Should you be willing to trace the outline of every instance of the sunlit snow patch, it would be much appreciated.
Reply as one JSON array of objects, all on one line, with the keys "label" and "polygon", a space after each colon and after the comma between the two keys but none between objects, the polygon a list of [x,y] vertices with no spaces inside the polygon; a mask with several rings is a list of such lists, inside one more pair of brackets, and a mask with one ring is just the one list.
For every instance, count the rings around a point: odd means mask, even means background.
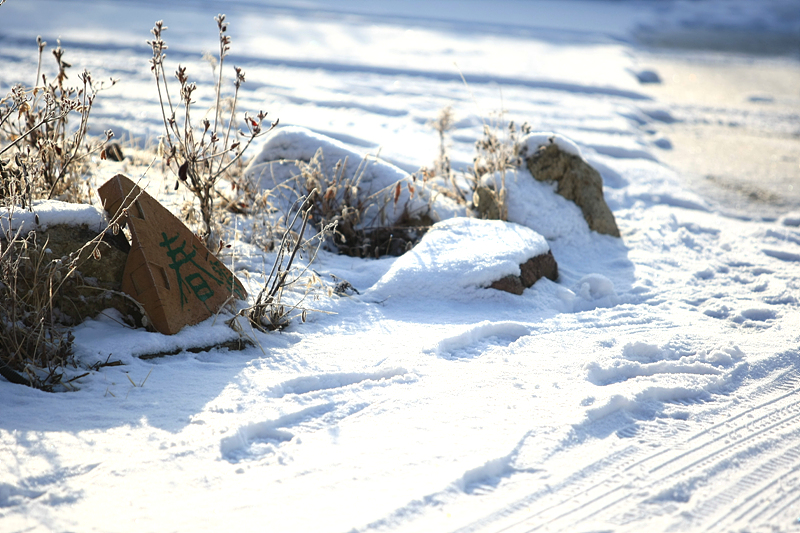
[{"label": "sunlit snow patch", "polygon": [[571,234],[580,233],[588,234],[590,230],[579,207],[574,203],[557,194],[554,188],[555,184],[547,183],[536,180],[525,167],[514,170],[508,170],[485,175],[481,180],[481,184],[497,190],[505,187],[508,221],[529,227],[547,239],[557,239]]},{"label": "sunlit snow patch", "polygon": [[737,346],[726,346],[696,349],[678,344],[669,343],[663,346],[659,346],[640,341],[625,344],[619,356],[590,362],[585,365],[588,380],[597,385],[605,385],[638,377],[668,374],[720,375],[745,356]]},{"label": "sunlit snow patch", "polygon": [[437,355],[451,358],[456,357],[468,346],[480,344],[480,353],[487,351],[484,344],[509,345],[524,336],[530,334],[530,329],[522,324],[511,322],[503,322],[493,323],[485,320],[479,324],[466,327],[461,333],[438,341],[429,351]]},{"label": "sunlit snow patch", "polygon": [[584,365],[587,380],[598,386],[621,391],[621,394],[613,394],[603,403],[586,411],[589,420],[598,420],[620,411],[645,414],[654,407],[648,407],[649,402],[661,403],[665,402],[690,403],[707,399],[710,395],[726,385],[732,373],[741,363],[745,356],[741,349],[734,345],[714,346],[709,349],[694,347],[690,339],[678,337],[661,346],[641,341],[627,343],[617,355],[603,356]]}]

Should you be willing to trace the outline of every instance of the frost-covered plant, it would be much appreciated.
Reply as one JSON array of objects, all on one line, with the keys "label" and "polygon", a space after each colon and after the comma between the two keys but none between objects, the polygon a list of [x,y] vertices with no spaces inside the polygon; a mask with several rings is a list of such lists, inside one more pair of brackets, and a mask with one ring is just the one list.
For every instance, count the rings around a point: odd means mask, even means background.
[{"label": "frost-covered plant", "polygon": [[332,175],[325,173],[324,155],[321,147],[309,162],[297,161],[300,172],[298,180],[307,196],[311,221],[321,232],[330,231],[335,249],[342,254],[358,257],[380,257],[386,255],[401,255],[420,239],[426,228],[413,219],[407,205],[402,206],[402,212],[391,225],[387,225],[387,209],[397,207],[404,186],[409,194],[409,202],[416,193],[415,184],[399,181],[374,192],[361,191],[362,178],[370,159],[365,157],[352,175],[347,172],[348,158],[340,160],[334,165]]},{"label": "frost-covered plant", "polygon": [[[47,42],[38,37],[38,64],[36,78],[33,88],[19,84],[13,86],[8,95],[0,99],[0,206],[21,205],[28,208],[33,200],[43,198],[57,198],[68,201],[79,201],[87,199],[89,190],[82,187],[82,180],[90,154],[102,151],[104,146],[113,135],[109,129],[100,140],[89,140],[89,116],[96,97],[100,91],[117,83],[112,78],[108,84],[95,82],[89,72],[85,70],[78,75],[79,84],[76,88],[67,84],[69,64],[64,59],[65,50],[59,45],[52,51],[58,70],[52,82],[42,72],[42,56]],[[77,116],[77,126],[69,121]]]},{"label": "frost-covered plant", "polygon": [[454,125],[454,114],[451,105],[441,109],[436,119],[428,123],[439,135],[439,152],[431,170],[426,167],[420,169],[419,174],[427,185],[436,192],[452,199],[462,205],[467,204],[466,190],[472,188],[465,183],[464,175],[452,169],[450,158],[447,152],[447,135]]},{"label": "frost-covered plant", "polygon": [[[473,206],[478,212],[482,218],[507,219],[507,207],[505,181],[507,171],[519,167],[521,160],[519,150],[519,134],[525,135],[531,132],[531,127],[524,122],[518,131],[514,121],[510,121],[504,127],[501,120],[493,126],[484,123],[483,136],[476,143],[476,154],[474,158],[472,171],[474,187],[473,194]],[[500,173],[500,181],[499,186],[495,183],[483,184],[482,177]]]},{"label": "frost-covered plant", "polygon": [[429,123],[432,128],[439,134],[439,153],[434,165],[433,171],[435,175],[451,179],[451,170],[450,159],[447,153],[446,135],[453,128],[454,122],[454,114],[451,106],[447,106],[441,109],[436,119]]},{"label": "frost-covered plant", "polygon": [[192,116],[196,84],[190,81],[185,67],[179,65],[175,73],[179,85],[178,100],[174,102],[170,93],[165,64],[167,46],[162,36],[167,27],[161,21],[156,22],[152,31],[154,38],[148,42],[153,52],[150,64],[156,83],[165,132],[159,142],[159,151],[167,165],[194,196],[199,204],[202,227],[201,236],[208,246],[214,242],[216,217],[215,202],[217,198],[216,185],[221,178],[228,177],[235,170],[243,154],[256,138],[267,133],[277,125],[277,120],[264,130],[262,125],[267,115],[261,110],[254,116],[244,113],[244,131],[235,128],[237,105],[240,86],[245,82],[245,72],[235,65],[234,91],[229,112],[223,117],[223,83],[222,68],[230,49],[231,39],[227,32],[227,23],[223,14],[215,17],[219,34],[219,47],[217,63],[218,79],[214,89],[215,95],[212,119],[204,118],[197,124],[193,123]]},{"label": "frost-covered plant", "polygon": [[[238,311],[236,315],[226,323],[241,333],[241,329],[238,325],[237,317],[245,317],[252,326],[263,332],[281,330],[289,325],[294,315],[298,315],[305,322],[308,311],[313,310],[302,305],[310,287],[321,282],[309,268],[322,242],[322,236],[329,228],[307,241],[302,240],[311,215],[310,198],[303,198],[299,203],[300,207],[295,211],[293,219],[284,232],[277,247],[275,260],[263,286],[253,304]],[[293,271],[294,262],[303,247],[312,247],[312,240],[316,240],[316,248],[306,266]],[[296,303],[286,303],[283,298],[284,292],[302,284],[307,291]],[[288,229],[294,226],[298,219],[300,224],[298,233]]]},{"label": "frost-covered plant", "polygon": [[519,139],[520,133],[524,136],[531,132],[531,126],[526,122],[518,130],[514,121],[509,121],[507,125],[497,124],[493,126],[484,123],[483,136],[475,143],[476,155],[473,160],[473,172],[477,178],[489,173],[501,172],[518,167],[521,163],[519,152]]}]

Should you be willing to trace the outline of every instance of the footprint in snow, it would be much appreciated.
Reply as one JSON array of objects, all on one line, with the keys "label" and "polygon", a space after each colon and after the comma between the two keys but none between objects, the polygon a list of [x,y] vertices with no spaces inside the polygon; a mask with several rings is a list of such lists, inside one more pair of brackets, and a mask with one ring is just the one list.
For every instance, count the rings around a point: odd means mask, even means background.
[{"label": "footprint in snow", "polygon": [[507,347],[522,337],[530,334],[530,330],[524,325],[511,322],[492,323],[487,321],[467,328],[459,334],[440,340],[429,351],[445,359],[461,359],[477,357],[485,353],[487,349],[493,346]]}]

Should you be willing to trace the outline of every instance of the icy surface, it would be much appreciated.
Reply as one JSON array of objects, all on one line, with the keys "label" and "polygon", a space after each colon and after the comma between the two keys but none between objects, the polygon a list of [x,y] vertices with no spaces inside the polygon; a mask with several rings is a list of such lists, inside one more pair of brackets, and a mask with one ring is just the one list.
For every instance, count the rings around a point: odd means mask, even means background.
[{"label": "icy surface", "polygon": [[[800,511],[800,395],[800,212],[767,218],[726,216],[723,207],[689,191],[675,172],[661,163],[649,129],[675,119],[674,112],[642,92],[631,34],[641,28],[729,25],[736,28],[791,31],[798,18],[796,2],[727,0],[644,2],[563,1],[515,2],[371,2],[350,0],[341,2],[225,2],[233,40],[226,76],[234,63],[247,71],[239,109],[264,110],[287,126],[251,153],[262,159],[308,157],[324,145],[327,165],[346,154],[353,171],[365,154],[380,155],[374,180],[404,180],[438,155],[439,138],[429,125],[443,107],[452,105],[456,119],[445,140],[454,170],[469,168],[485,125],[528,122],[599,169],[622,239],[591,233],[576,208],[522,169],[488,177],[508,188],[510,224],[456,218],[439,223],[416,248],[402,257],[364,260],[321,252],[311,267],[319,275],[306,323],[297,318],[283,333],[243,332],[255,344],[239,352],[217,347],[238,337],[222,314],[170,337],[127,327],[110,311],[75,327],[75,392],[50,394],[0,381],[0,531],[187,531],[442,532],[615,531],[794,531]],[[209,108],[215,77],[201,54],[218,46],[213,17],[223,6],[208,2],[10,0],[0,7],[0,91],[35,78],[37,33],[54,46],[59,35],[72,64],[122,81],[97,98],[92,132],[112,128],[141,146],[153,144],[162,124],[145,43],[154,20],[165,19],[171,69],[182,63],[198,86],[196,110]],[[247,217],[230,215],[239,236],[222,258],[256,295],[275,256],[256,245],[259,230]],[[128,174],[178,214],[186,192],[148,163],[100,161],[93,188],[120,171]],[[550,248],[559,264],[558,281],[541,280],[518,296],[480,287],[496,276],[515,272],[522,260]],[[96,207],[36,206],[41,221],[101,221]],[[344,280],[352,290],[332,291]]]}]

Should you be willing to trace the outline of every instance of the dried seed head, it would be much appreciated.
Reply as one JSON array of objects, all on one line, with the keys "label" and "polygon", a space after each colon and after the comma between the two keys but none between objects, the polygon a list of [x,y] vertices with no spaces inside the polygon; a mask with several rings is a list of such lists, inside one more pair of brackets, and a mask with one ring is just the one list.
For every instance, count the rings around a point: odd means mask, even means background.
[{"label": "dried seed head", "polygon": [[245,73],[241,68],[234,66],[235,71],[236,73],[236,77],[235,86],[237,89],[240,88],[243,83],[245,83]]}]

